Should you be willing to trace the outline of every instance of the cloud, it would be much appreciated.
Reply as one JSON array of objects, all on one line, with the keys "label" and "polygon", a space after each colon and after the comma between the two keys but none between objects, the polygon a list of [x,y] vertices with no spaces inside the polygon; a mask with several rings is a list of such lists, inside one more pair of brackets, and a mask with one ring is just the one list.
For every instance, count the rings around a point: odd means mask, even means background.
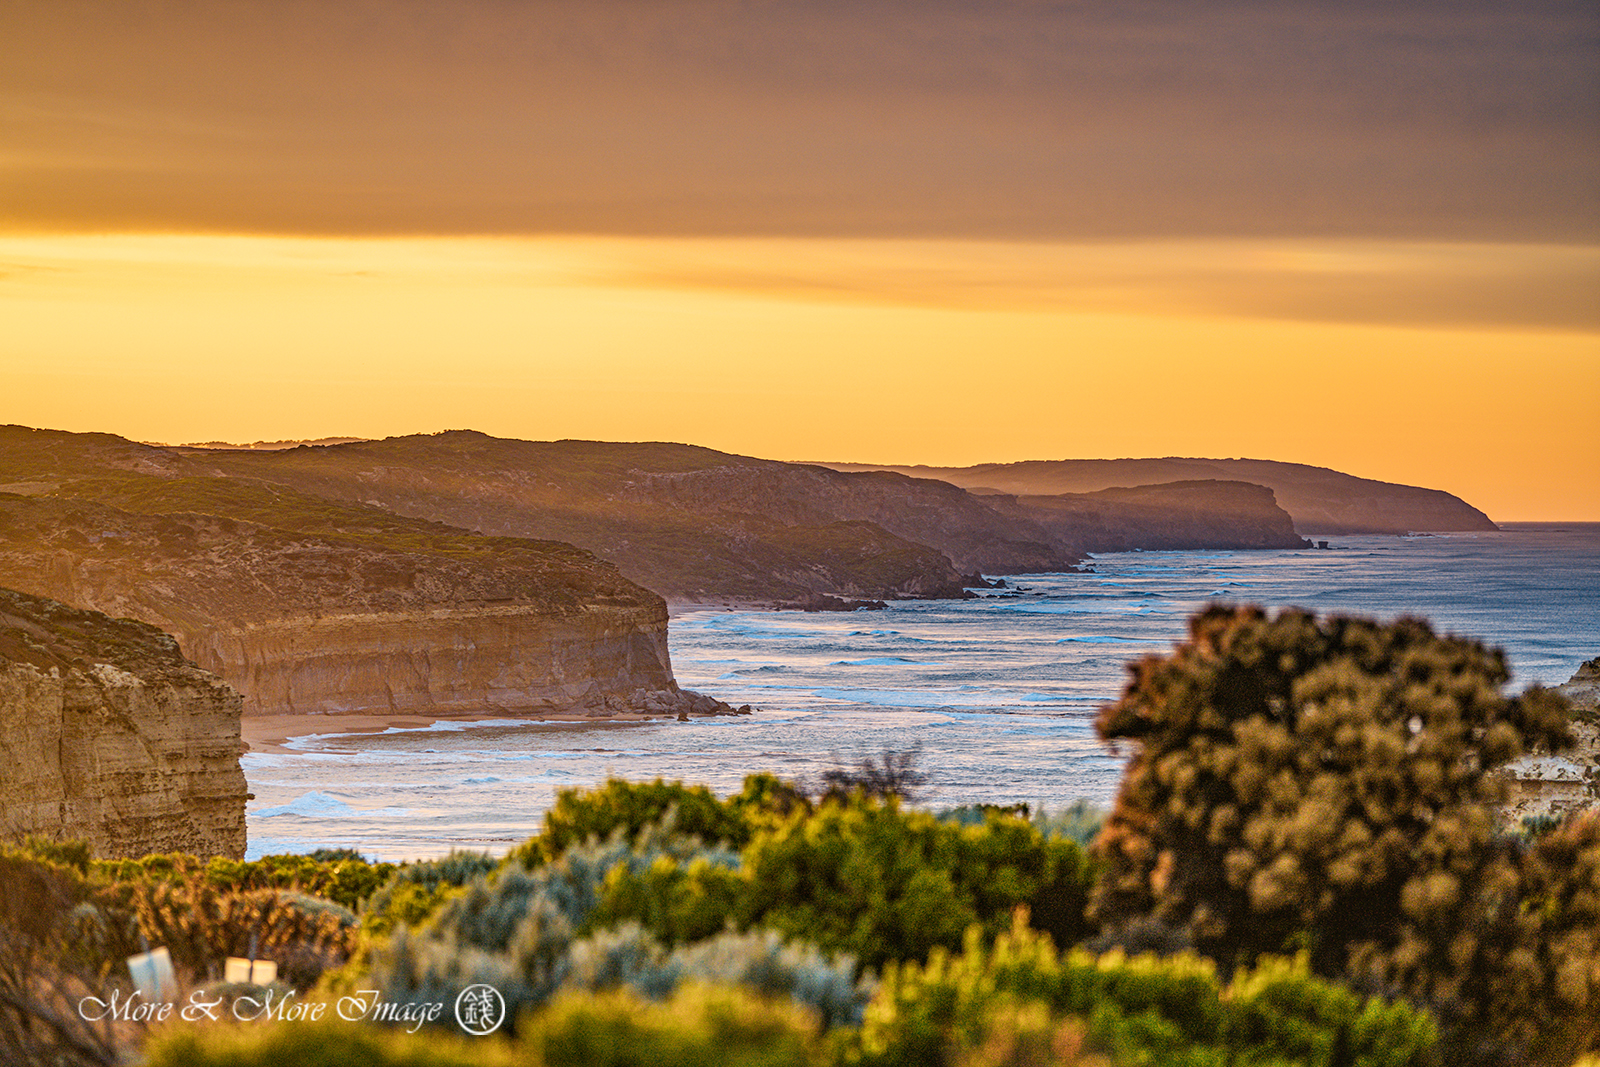
[{"label": "cloud", "polygon": [[55,0],[16,9],[0,48],[0,109],[12,148],[0,165],[0,226],[53,229],[135,228],[330,233],[553,233],[1110,238],[1319,235],[1567,242],[1600,240],[1599,15],[1591,4],[1550,0],[1512,6],[1486,0],[1406,4],[1147,0],[1119,5],[1035,0],[587,0],[349,0]]}]

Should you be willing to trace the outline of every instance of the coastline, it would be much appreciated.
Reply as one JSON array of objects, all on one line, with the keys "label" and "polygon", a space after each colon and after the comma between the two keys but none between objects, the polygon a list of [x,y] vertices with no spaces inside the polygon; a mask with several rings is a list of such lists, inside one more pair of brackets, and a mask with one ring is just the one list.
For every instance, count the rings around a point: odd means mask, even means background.
[{"label": "coastline", "polygon": [[295,754],[300,750],[288,747],[290,740],[309,736],[348,736],[383,733],[389,730],[421,730],[442,722],[480,723],[485,722],[553,722],[573,724],[594,724],[664,720],[672,717],[638,712],[617,712],[601,717],[578,714],[525,713],[442,716],[398,713],[380,714],[355,713],[343,714],[249,715],[241,717],[242,754]]},{"label": "coastline", "polygon": [[732,598],[702,601],[666,599],[669,618],[691,613],[712,611],[720,612],[773,611],[782,609],[785,605],[775,601],[757,600],[740,600]]}]

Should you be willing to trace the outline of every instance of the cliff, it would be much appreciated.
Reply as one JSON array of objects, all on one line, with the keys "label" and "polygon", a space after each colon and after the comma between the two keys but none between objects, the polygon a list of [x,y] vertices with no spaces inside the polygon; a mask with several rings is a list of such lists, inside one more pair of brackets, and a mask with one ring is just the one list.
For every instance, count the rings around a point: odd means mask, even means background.
[{"label": "cliff", "polygon": [[820,592],[881,599],[961,596],[964,575],[1068,570],[1082,557],[1024,517],[1000,514],[978,498],[948,483],[884,473],[844,474],[819,466],[769,461],[669,443],[533,442],[500,439],[470,431],[452,432],[275,452],[194,452],[186,457],[197,473],[278,483],[316,497],[381,506],[395,514],[422,518],[494,535],[559,539],[590,549],[634,580],[671,598],[797,601]]},{"label": "cliff", "polygon": [[1451,494],[1437,490],[1359,478],[1333,470],[1301,464],[1249,459],[1150,459],[1032,461],[953,468],[877,466],[858,464],[828,464],[841,471],[889,470],[920,477],[937,478],[970,489],[982,488],[1015,495],[1077,494],[1179,481],[1224,480],[1248,482],[1272,488],[1278,504],[1291,516],[1295,529],[1302,534],[1372,533],[1399,534],[1415,531],[1492,531],[1498,528],[1484,513]]},{"label": "cliff", "polygon": [[1101,490],[1093,493],[988,497],[997,508],[1010,510],[1034,520],[1052,536],[1091,551],[1298,548],[1310,546],[1295,531],[1291,518],[1275,501],[1272,489],[1245,482],[1209,480]]},{"label": "cliff", "polygon": [[[351,510],[403,519],[445,522],[464,532],[580,545],[649,587],[681,600],[799,601],[821,592],[878,599],[961,596],[964,579],[943,550],[903,533],[918,527],[916,515],[891,530],[867,517],[863,507],[792,506],[782,514],[770,514],[756,468],[798,472],[797,483],[851,481],[834,472],[737,457],[689,446],[506,441],[467,431],[274,451],[145,446],[106,435],[76,434],[0,426],[0,491],[58,498],[91,499],[133,511],[195,511],[282,525],[278,494],[295,499],[297,529],[309,531],[344,525]],[[1077,557],[1041,544],[1023,545],[1015,525],[959,489],[931,482],[933,495],[986,526],[967,535],[970,545],[994,544],[995,560],[1024,559],[1031,570],[1071,566]],[[687,501],[671,476],[740,467],[715,500]],[[922,515],[931,510],[910,500],[902,510]]]},{"label": "cliff", "polygon": [[[463,531],[242,484],[124,475],[99,487],[102,496],[119,495],[126,509],[84,499],[0,494],[0,582],[116,615],[140,618],[172,632],[189,656],[233,685],[245,696],[247,713],[411,712],[437,715],[494,709],[509,713],[707,710],[671,678],[663,599],[623,579],[613,567],[570,545],[476,536]],[[227,510],[275,520],[275,525],[215,513]]]},{"label": "cliff", "polygon": [[246,782],[239,765],[241,696],[219,679],[185,661],[174,639],[153,627],[0,588],[0,832],[12,837],[30,833],[86,839],[97,856],[115,857],[177,851],[242,858],[246,842]]}]

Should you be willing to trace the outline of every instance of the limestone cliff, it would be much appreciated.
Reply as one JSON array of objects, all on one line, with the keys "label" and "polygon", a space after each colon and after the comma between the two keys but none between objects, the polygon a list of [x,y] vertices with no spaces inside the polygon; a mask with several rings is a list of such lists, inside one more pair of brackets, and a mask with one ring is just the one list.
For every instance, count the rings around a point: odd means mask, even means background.
[{"label": "limestone cliff", "polygon": [[[0,582],[120,616],[138,617],[170,631],[193,660],[220,675],[246,696],[246,713],[408,712],[441,715],[463,712],[577,712],[602,716],[619,710],[706,711],[671,678],[664,600],[621,577],[614,568],[569,545],[471,535],[464,531],[298,497],[281,489],[258,501],[248,485],[156,480],[124,489],[127,505],[162,509],[149,515],[85,500],[0,494]],[[174,508],[185,503],[273,518],[275,525]],[[287,527],[318,525],[315,534]]]},{"label": "limestone cliff", "polygon": [[175,851],[242,858],[246,842],[246,782],[239,765],[241,696],[219,679],[185,661],[172,637],[142,623],[75,608],[47,599],[0,588],[0,832],[86,839],[97,856],[116,857]]}]

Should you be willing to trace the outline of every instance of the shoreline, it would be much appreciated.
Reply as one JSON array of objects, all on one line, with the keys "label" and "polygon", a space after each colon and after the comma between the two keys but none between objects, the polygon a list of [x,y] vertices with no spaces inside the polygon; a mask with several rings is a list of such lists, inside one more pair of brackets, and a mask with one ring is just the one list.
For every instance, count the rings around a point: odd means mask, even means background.
[{"label": "shoreline", "polygon": [[511,713],[432,716],[396,712],[383,714],[372,713],[246,715],[241,717],[241,754],[300,754],[302,750],[288,747],[289,741],[309,736],[350,736],[385,733],[389,730],[422,730],[441,722],[477,723],[507,721],[534,723],[592,724],[631,723],[659,720],[665,721],[674,717],[640,712],[617,712],[602,717],[568,713]]}]

